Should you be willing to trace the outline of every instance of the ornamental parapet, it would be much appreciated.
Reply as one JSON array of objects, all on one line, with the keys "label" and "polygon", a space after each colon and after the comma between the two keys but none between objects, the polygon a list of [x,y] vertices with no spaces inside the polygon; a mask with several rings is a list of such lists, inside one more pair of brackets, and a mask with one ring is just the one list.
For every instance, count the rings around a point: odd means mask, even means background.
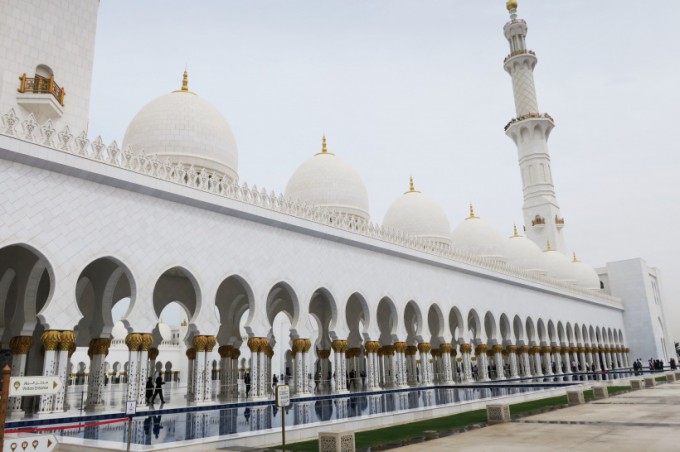
[{"label": "ornamental parapet", "polygon": [[513,51],[511,53],[506,56],[503,62],[504,64],[510,59],[516,56],[521,55],[531,55],[535,57],[536,55],[534,51],[525,49],[521,49]]},{"label": "ornamental parapet", "polygon": [[526,120],[531,119],[547,119],[554,125],[554,118],[547,113],[540,114],[542,113],[528,113],[512,119],[508,122],[504,128],[504,131],[507,131],[510,127],[516,123]]},{"label": "ornamental parapet", "polygon": [[[473,255],[449,246],[386,228],[379,224],[366,221],[358,223],[348,216],[332,212],[324,208],[310,205],[261,188],[203,172],[182,162],[163,161],[156,155],[148,156],[141,152],[133,152],[129,146],[121,150],[116,140],[107,145],[100,136],[90,141],[86,132],[78,133],[67,126],[57,131],[50,120],[39,124],[32,113],[20,118],[13,108],[1,117],[3,125],[0,129],[0,134],[11,138],[43,147],[149,178],[147,186],[158,186],[154,180],[160,180],[210,194],[217,197],[230,199],[262,209],[302,219],[331,228],[426,254],[510,277],[540,284],[590,299],[594,299],[621,306],[621,300],[601,292],[595,292],[568,284],[546,276],[537,275],[517,266],[499,263],[492,259]],[[533,114],[537,117],[553,120],[548,114]],[[523,117],[513,119],[510,124],[530,117]]]}]

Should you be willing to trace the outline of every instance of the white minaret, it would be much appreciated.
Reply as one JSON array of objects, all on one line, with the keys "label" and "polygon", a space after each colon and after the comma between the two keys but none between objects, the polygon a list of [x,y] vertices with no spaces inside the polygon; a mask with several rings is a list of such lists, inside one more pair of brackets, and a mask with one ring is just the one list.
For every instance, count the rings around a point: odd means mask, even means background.
[{"label": "white minaret", "polygon": [[506,125],[505,132],[513,140],[517,147],[522,180],[524,201],[523,208],[526,235],[544,250],[548,240],[553,248],[565,254],[565,247],[562,232],[564,223],[556,197],[551,172],[549,151],[547,142],[555,121],[548,114],[539,112],[533,74],[537,59],[534,52],[526,48],[527,25],[525,21],[517,18],[517,1],[509,0],[507,5],[511,20],[504,25],[504,34],[510,45],[511,52],[504,61],[504,69],[511,75],[517,116]]},{"label": "white minaret", "polygon": [[97,17],[99,0],[58,0],[54,1],[36,0],[2,0],[0,8],[0,118],[11,109],[23,119],[32,113],[38,123],[42,125],[49,119],[56,130],[61,131],[67,125],[74,136],[87,129]]}]

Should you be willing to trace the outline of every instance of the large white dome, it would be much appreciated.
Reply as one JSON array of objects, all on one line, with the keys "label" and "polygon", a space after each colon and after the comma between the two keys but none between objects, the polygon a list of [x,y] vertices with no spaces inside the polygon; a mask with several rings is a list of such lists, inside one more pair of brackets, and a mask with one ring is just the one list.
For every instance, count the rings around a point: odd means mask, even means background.
[{"label": "large white dome", "polygon": [[123,142],[124,150],[129,146],[132,151],[138,153],[143,151],[147,156],[156,155],[162,161],[168,159],[174,163],[182,162],[188,167],[193,164],[197,171],[206,170],[210,173],[214,172],[219,176],[225,175],[232,180],[238,180],[238,152],[235,139],[228,123],[215,107],[188,89],[187,76],[185,71],[182,89],[178,90],[155,99],[143,107],[132,120],[127,129]]},{"label": "large white dome", "polygon": [[369,219],[369,210],[368,193],[363,181],[354,168],[326,149],[326,140],[324,135],[322,147],[322,151],[316,154],[303,163],[292,175],[287,185],[285,192],[286,197],[308,203],[312,205],[326,208],[332,212],[344,214],[366,221]]},{"label": "large white dome", "polygon": [[547,249],[543,253],[547,272],[549,277],[562,281],[568,284],[576,285],[576,281],[575,268],[566,256],[560,252],[551,248],[548,241]]},{"label": "large white dome", "polygon": [[453,247],[470,254],[495,260],[501,262],[505,262],[506,258],[505,245],[502,238],[490,224],[478,217],[474,215],[474,211],[472,206],[470,206],[470,216],[463,221],[451,234],[451,242]]},{"label": "large white dome", "polygon": [[523,236],[518,234],[516,226],[513,235],[506,240],[505,245],[507,260],[508,264],[522,268],[531,273],[544,276],[548,273],[545,268],[544,255],[540,248],[531,240]]},{"label": "large white dome", "polygon": [[572,264],[573,267],[577,285],[583,288],[591,290],[598,290],[601,288],[599,277],[594,269],[588,265],[578,260],[574,253]]},{"label": "large white dome", "polygon": [[440,205],[419,191],[415,190],[412,178],[410,184],[410,189],[392,203],[383,220],[383,227],[403,232],[409,235],[437,243],[451,245],[449,234],[450,228],[448,219]]}]

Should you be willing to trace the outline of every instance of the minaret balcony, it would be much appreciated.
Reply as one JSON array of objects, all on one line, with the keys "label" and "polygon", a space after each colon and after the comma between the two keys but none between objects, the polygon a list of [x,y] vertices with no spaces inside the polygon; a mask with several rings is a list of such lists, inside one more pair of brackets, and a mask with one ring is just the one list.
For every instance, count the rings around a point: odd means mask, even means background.
[{"label": "minaret balcony", "polygon": [[545,218],[541,217],[540,215],[536,215],[531,221],[531,223],[532,227],[541,229],[545,226],[546,222]]},{"label": "minaret balcony", "polygon": [[564,226],[565,222],[564,218],[561,218],[556,215],[555,218],[555,223],[558,230],[562,229]]},{"label": "minaret balcony", "polygon": [[57,118],[62,116],[64,104],[65,90],[56,83],[53,75],[49,77],[42,77],[37,75],[33,78],[27,77],[25,73],[19,77],[20,83],[17,95],[17,103],[21,106],[37,114],[50,118]]},{"label": "minaret balcony", "polygon": [[518,50],[512,51],[509,55],[505,57],[504,62],[504,64],[510,59],[517,56],[522,55],[533,55],[531,56],[536,57],[535,51],[524,49],[520,49]]},{"label": "minaret balcony", "polygon": [[539,114],[541,113],[529,113],[524,115],[514,118],[507,123],[503,130],[507,131],[513,125],[522,121],[533,119],[548,119],[554,127],[554,119],[547,113]]}]

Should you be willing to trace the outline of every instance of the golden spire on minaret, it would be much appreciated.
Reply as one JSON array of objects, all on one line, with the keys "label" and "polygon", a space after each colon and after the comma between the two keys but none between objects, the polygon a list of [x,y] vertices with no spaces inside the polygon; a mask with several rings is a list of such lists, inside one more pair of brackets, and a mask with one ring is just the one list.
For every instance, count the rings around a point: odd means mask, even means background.
[{"label": "golden spire on minaret", "polygon": [[469,205],[469,210],[470,216],[467,218],[465,219],[472,219],[479,218],[475,216],[473,204],[471,202]]},{"label": "golden spire on minaret", "polygon": [[185,70],[183,74],[183,78],[181,90],[183,92],[187,92],[189,91],[188,86],[188,73],[186,69]]}]

